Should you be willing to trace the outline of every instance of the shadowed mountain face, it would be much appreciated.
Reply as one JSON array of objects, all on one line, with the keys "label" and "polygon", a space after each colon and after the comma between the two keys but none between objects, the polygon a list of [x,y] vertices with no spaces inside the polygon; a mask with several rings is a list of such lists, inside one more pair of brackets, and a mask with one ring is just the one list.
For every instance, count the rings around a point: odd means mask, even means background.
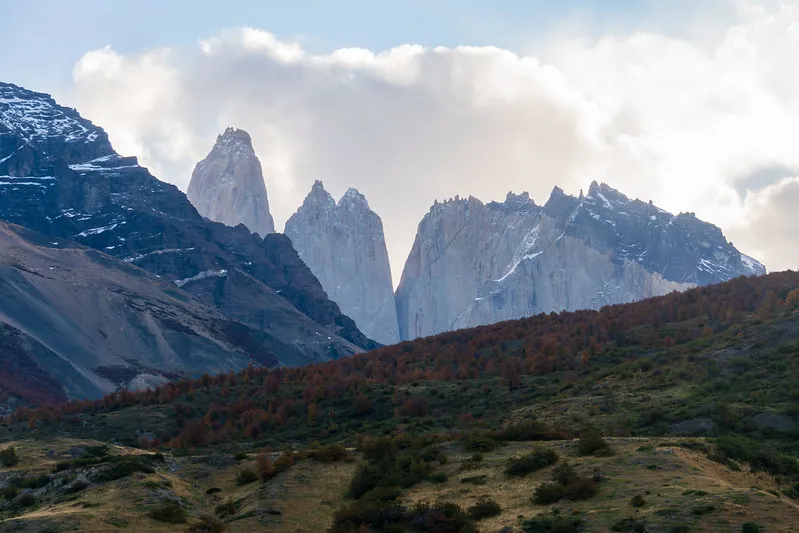
[{"label": "shadowed mountain face", "polygon": [[0,218],[56,238],[70,240],[101,251],[128,264],[138,266],[223,312],[228,318],[261,331],[269,340],[280,363],[295,365],[352,354],[375,346],[325,293],[317,279],[298,256],[287,237],[275,233],[260,239],[241,224],[235,228],[203,219],[176,187],[157,180],[133,158],[115,153],[104,131],[78,115],[77,111],[60,106],[47,95],[33,92],[10,84],[0,83]]},{"label": "shadowed mountain face", "polygon": [[672,215],[649,203],[632,200],[605,184],[592,183],[587,195],[569,196],[556,186],[545,206],[538,206],[526,195],[509,194],[505,202],[484,204],[474,197],[435,204],[421,222],[396,295],[400,335],[405,340],[449,330],[529,316],[543,312],[599,308],[605,305],[630,302],[696,286],[722,282],[741,275],[764,275],[765,267],[742,253],[725,239],[720,229],[689,214]]},{"label": "shadowed mountain face", "polygon": [[142,269],[66,240],[45,236],[16,225],[0,222],[0,355],[4,371],[0,372],[0,389],[24,401],[53,400],[64,397],[97,398],[122,386],[135,389],[158,385],[171,378],[239,370],[249,364],[272,366],[279,363],[275,353],[279,351],[261,331],[230,320],[219,311]]}]

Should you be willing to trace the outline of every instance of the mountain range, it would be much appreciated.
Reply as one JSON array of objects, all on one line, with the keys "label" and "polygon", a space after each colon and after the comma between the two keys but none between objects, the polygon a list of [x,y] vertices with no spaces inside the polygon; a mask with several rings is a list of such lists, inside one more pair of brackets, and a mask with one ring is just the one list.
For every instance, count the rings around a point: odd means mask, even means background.
[{"label": "mountain range", "polygon": [[[298,256],[287,237],[273,233],[260,238],[242,225],[231,227],[202,217],[179,189],[156,179],[132,157],[122,157],[113,150],[106,133],[71,109],[58,105],[50,96],[7,83],[0,83],[0,219],[36,232],[38,245],[52,248],[51,242],[70,241],[98,251],[96,261],[141,272],[166,283],[178,299],[192,300],[257,334],[252,346],[239,350],[257,363],[253,355],[265,350],[263,358],[291,366],[353,354],[376,347],[327,296],[316,278]],[[206,365],[184,366],[198,348],[193,343],[181,343],[177,358],[161,351],[162,357],[138,349],[134,355],[137,365],[145,361],[149,372],[212,372],[225,366],[220,362]],[[63,358],[80,373],[70,346],[74,339],[59,335],[57,340],[41,338],[45,334],[30,330],[24,333]],[[136,320],[125,314],[117,315],[117,331],[136,330]],[[180,321],[181,326],[202,337],[203,333]],[[240,366],[246,362],[237,355],[229,363]],[[0,321],[18,329],[9,317],[0,316]],[[41,298],[34,290],[20,297]],[[84,346],[91,346],[94,339],[85,339]],[[251,342],[244,336],[238,344]],[[5,267],[20,270],[13,263]]]},{"label": "mountain range", "polygon": [[247,132],[228,127],[217,139],[207,157],[196,166],[187,195],[154,177],[132,157],[123,157],[114,150],[105,131],[45,94],[0,82],[0,253],[0,294],[0,350],[8,366],[0,375],[4,406],[75,397],[98,397],[117,388],[146,388],[174,378],[238,370],[246,366],[294,366],[340,358],[388,344],[455,329],[553,311],[583,309],[631,301],[766,271],[762,264],[736,250],[718,228],[689,214],[673,215],[596,182],[577,198],[556,187],[541,207],[525,193],[487,204],[473,197],[436,202],[422,220],[395,294],[381,220],[360,192],[350,188],[337,203],[319,180],[286,225],[285,234],[275,233],[260,163]]},{"label": "mountain range", "polygon": [[[572,197],[556,186],[545,203],[539,206],[526,194],[508,194],[504,202],[485,203],[474,197],[436,201],[422,220],[395,294],[391,295],[391,275],[381,218],[370,209],[365,196],[351,187],[337,203],[320,182],[316,181],[301,207],[286,223],[285,233],[328,293],[368,336],[386,345],[442,332],[560,310],[597,309],[605,305],[629,302],[698,286],[722,282],[741,275],[765,275],[765,266],[737,250],[715,225],[697,219],[693,212],[673,215],[648,202],[631,199],[604,183],[592,182],[586,194]],[[260,168],[248,135],[239,137],[240,148],[230,148],[230,128],[218,140],[211,154],[237,153],[248,154],[248,161],[239,163],[245,168],[255,168],[260,191]],[[207,187],[228,188],[223,197],[241,196],[249,184],[248,179],[231,180],[225,171],[212,176],[205,172],[202,178]],[[247,224],[246,215],[255,207],[253,202],[243,210],[220,202],[215,208],[224,207],[216,220]],[[207,159],[196,168],[209,168]],[[256,199],[256,192],[245,196]]]}]

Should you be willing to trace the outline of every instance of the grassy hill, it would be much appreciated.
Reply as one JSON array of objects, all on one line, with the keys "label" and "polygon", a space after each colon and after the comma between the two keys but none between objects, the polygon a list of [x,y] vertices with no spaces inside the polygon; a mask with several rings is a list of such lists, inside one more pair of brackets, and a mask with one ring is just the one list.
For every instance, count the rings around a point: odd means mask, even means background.
[{"label": "grassy hill", "polygon": [[[204,457],[261,456],[276,459],[282,449],[293,448],[301,458],[274,477],[233,488],[241,463],[209,466],[201,479],[192,478],[192,469],[152,464],[154,472],[171,472],[173,485],[190,487],[179,505],[186,510],[188,523],[198,520],[197,509],[210,509],[203,487],[234,499],[235,513],[211,512],[229,527],[272,527],[274,531],[302,531],[303,519],[321,531],[336,523],[339,531],[413,531],[414,525],[446,516],[452,531],[498,531],[505,526],[520,531],[554,531],[579,518],[585,531],[739,531],[748,520],[761,525],[764,531],[792,531],[799,487],[799,274],[787,272],[756,278],[740,278],[724,284],[602,310],[544,315],[407,342],[354,357],[297,369],[260,369],[169,384],[155,391],[120,392],[98,401],[24,408],[2,419],[0,439],[10,442],[60,442],[71,439],[116,443],[120,450],[160,451],[168,464],[195,465]],[[604,475],[590,499],[542,506],[531,501],[533,490],[552,474],[552,465],[516,480],[502,473],[509,457],[539,445],[554,449],[584,477],[598,467]],[[604,434],[616,453],[609,457],[577,457],[575,437]],[[397,464],[371,464],[368,436],[398,443]],[[353,448],[348,461],[328,463],[309,458],[309,449],[331,443]],[[491,497],[504,510],[497,516],[474,522],[466,510],[481,496]],[[347,499],[345,493],[359,474],[379,483],[369,492]],[[371,527],[361,507],[398,520]],[[1,512],[9,519],[39,515],[13,506]],[[147,516],[146,505],[132,514],[128,526]],[[267,502],[282,502],[281,514],[268,514]],[[629,501],[638,494],[648,503],[634,509]],[[434,506],[438,499],[460,507]],[[427,508],[413,506],[424,499],[432,503]],[[476,453],[483,453],[482,461],[469,462]],[[80,510],[81,520],[96,511]],[[91,490],[112,490],[95,484]]]}]

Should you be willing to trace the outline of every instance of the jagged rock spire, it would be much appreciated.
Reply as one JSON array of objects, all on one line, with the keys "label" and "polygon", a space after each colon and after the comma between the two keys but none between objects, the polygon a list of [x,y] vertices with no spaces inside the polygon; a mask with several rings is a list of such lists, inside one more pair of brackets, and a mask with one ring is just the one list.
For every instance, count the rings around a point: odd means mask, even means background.
[{"label": "jagged rock spire", "polygon": [[337,203],[325,189],[321,181],[317,180],[298,211],[287,221],[285,230],[301,257],[317,277],[330,298],[337,303],[345,314],[350,317],[367,336],[383,344],[393,344],[399,340],[398,328],[390,268],[381,219],[370,208],[365,196],[354,188],[349,188]]},{"label": "jagged rock spire", "polygon": [[273,219],[269,211],[268,198],[260,162],[254,152],[250,135],[244,130],[228,127],[217,139],[214,146],[206,158],[196,165],[187,192],[188,197],[200,214],[207,218],[231,226],[243,224],[253,233],[257,233],[262,237],[275,231]]}]

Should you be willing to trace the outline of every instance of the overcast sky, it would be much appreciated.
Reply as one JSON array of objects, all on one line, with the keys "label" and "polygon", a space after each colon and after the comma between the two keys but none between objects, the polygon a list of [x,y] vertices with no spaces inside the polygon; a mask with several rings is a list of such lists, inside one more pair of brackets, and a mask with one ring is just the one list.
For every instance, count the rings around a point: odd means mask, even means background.
[{"label": "overcast sky", "polygon": [[691,211],[721,227],[738,248],[776,270],[799,266],[799,1],[697,0],[528,0],[483,2],[479,0],[194,1],[2,0],[4,16],[0,24],[0,79],[51,93],[106,129],[119,153],[136,156],[158,177],[186,189],[194,163],[203,158],[226,125],[248,130],[263,165],[272,211],[279,229],[319,178],[337,198],[351,185],[363,192],[384,223],[394,277],[398,281],[418,223],[435,199],[473,195],[485,201],[503,199],[507,191],[529,191],[538,204],[545,202],[554,184],[576,194],[594,179],[675,212]]}]

